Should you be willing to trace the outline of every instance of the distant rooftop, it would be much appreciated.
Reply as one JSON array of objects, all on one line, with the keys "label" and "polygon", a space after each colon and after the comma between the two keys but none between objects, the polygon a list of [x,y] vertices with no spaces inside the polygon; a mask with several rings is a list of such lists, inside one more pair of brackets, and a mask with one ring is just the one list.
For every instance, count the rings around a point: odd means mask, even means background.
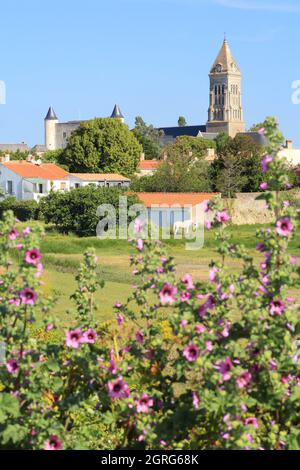
[{"label": "distant rooftop", "polygon": [[0,152],[17,152],[15,151],[28,152],[29,150],[29,148],[27,144],[23,143],[19,144],[0,144]]}]

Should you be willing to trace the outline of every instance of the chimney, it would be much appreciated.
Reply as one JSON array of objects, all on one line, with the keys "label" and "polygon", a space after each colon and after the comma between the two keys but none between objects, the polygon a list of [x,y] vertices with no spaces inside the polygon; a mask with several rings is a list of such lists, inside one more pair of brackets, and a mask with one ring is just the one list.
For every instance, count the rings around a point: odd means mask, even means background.
[{"label": "chimney", "polygon": [[288,149],[292,149],[293,147],[293,141],[291,139],[287,139],[289,140],[286,140],[286,148]]},{"label": "chimney", "polygon": [[140,161],[144,161],[145,159],[145,153],[141,153],[140,160]]}]

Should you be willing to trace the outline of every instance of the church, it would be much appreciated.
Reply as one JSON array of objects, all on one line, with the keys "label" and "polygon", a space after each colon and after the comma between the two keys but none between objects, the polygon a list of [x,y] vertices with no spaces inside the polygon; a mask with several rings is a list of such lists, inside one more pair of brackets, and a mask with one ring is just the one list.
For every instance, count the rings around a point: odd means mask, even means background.
[{"label": "church", "polygon": [[[245,132],[245,126],[242,99],[242,75],[239,67],[231,52],[228,42],[225,38],[223,43],[209,74],[210,83],[209,90],[209,100],[208,119],[206,124],[202,125],[167,127],[161,127],[160,130],[163,131],[163,140],[164,144],[172,143],[178,136],[184,136],[201,137],[208,140],[214,140],[219,133],[226,132],[229,136],[234,137],[238,134],[245,134],[250,136],[254,141],[264,144],[264,136],[254,132]],[[45,144],[46,150],[53,150],[65,148],[69,138],[73,131],[77,129],[82,121],[73,121],[60,123],[53,108],[50,107],[45,119]],[[126,122],[118,105],[115,105],[111,118],[118,119],[122,122]]]}]

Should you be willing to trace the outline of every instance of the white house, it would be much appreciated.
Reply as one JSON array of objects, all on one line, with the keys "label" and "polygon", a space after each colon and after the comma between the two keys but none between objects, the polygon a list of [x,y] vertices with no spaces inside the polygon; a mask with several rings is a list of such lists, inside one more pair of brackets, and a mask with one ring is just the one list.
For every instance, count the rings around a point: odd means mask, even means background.
[{"label": "white house", "polygon": [[52,163],[39,164],[38,162],[32,161],[32,162],[20,160],[21,161],[5,161],[0,163],[0,186],[4,192],[5,196],[13,196],[20,200],[34,200],[39,201],[40,198],[48,194],[51,189],[59,191],[66,191],[70,189],[69,173]]},{"label": "white house", "polygon": [[[175,223],[189,221],[195,224],[201,223],[205,203],[218,195],[217,193],[150,193],[142,192],[137,194],[138,198],[147,210],[148,219],[158,227],[162,228],[169,227],[174,227]],[[212,214],[205,214],[205,220],[210,220]]]},{"label": "white house", "polygon": [[78,188],[83,186],[94,185],[106,187],[122,187],[127,188],[130,184],[130,180],[122,175],[114,174],[71,174],[56,165],[52,163],[41,163],[35,160],[27,161],[11,161],[7,160],[0,163],[0,185],[6,197],[13,196],[20,200],[34,200],[39,201],[41,197],[45,196],[49,193],[51,189],[57,191],[67,191],[73,188]]},{"label": "white house", "polygon": [[279,152],[279,155],[287,159],[287,160],[293,167],[300,165],[300,149],[294,148],[292,140],[287,140],[286,143],[285,147]]},{"label": "white house", "polygon": [[118,174],[110,174],[88,173],[69,173],[70,187],[73,188],[77,188],[90,185],[95,185],[105,187],[122,187],[127,188],[130,184],[130,179]]}]

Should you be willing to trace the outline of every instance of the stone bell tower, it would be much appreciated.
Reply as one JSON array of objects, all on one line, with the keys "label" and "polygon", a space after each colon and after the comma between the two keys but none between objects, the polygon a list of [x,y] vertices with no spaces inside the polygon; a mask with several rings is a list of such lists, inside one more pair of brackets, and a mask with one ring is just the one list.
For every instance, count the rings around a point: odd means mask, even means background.
[{"label": "stone bell tower", "polygon": [[241,86],[242,76],[236,61],[233,57],[226,39],[225,38],[222,46],[209,74],[210,80],[210,86],[208,120],[206,127],[207,132],[219,133],[224,132],[228,133],[232,138],[238,133],[245,132],[245,126],[243,114]]}]

